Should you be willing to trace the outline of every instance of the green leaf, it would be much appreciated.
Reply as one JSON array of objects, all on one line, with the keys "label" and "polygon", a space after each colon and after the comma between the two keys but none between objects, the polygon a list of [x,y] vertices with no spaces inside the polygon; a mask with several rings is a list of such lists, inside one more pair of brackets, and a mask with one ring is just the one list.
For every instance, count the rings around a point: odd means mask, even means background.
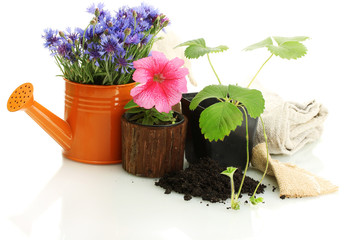
[{"label": "green leaf", "polygon": [[231,206],[233,210],[240,210],[240,202],[238,201],[234,203],[231,205]]},{"label": "green leaf", "polygon": [[206,47],[205,40],[202,38],[197,39],[188,41],[187,41],[176,46],[175,48],[184,46],[199,45],[205,47]]},{"label": "green leaf", "polygon": [[227,97],[228,91],[228,86],[220,85],[210,85],[208,86],[207,86],[198,93],[192,100],[189,107],[190,107],[190,110],[193,110],[197,108],[197,107],[200,103],[201,102],[206,99],[211,98],[223,99]]},{"label": "green leaf", "polygon": [[265,107],[265,101],[262,94],[259,90],[253,89],[244,88],[236,85],[229,85],[228,88],[229,97],[232,99],[237,101],[243,104],[246,108],[248,113],[252,118],[256,118],[260,116],[263,112]]},{"label": "green leaf", "polygon": [[301,42],[306,40],[310,38],[309,37],[303,36],[289,37],[285,37],[273,36],[273,39],[278,43],[276,44],[280,45],[286,42],[290,41]]},{"label": "green leaf", "polygon": [[272,45],[273,45],[273,43],[271,37],[269,37],[259,42],[249,46],[244,49],[246,51],[248,51],[260,48],[266,47]]},{"label": "green leaf", "polygon": [[267,47],[269,51],[275,55],[280,57],[284,59],[297,59],[302,57],[307,53],[307,49],[302,43],[294,41],[288,41],[276,46],[269,46]]},{"label": "green leaf", "polygon": [[229,177],[233,177],[234,172],[238,169],[234,167],[227,167],[227,169],[220,173]]},{"label": "green leaf", "polygon": [[253,205],[257,205],[259,203],[263,202],[263,198],[262,197],[256,198],[253,196],[252,197],[251,195],[250,200]]},{"label": "green leaf", "polygon": [[207,47],[204,39],[200,37],[200,39],[191,40],[178,45],[175,47],[187,46],[187,47],[184,52],[186,57],[190,59],[196,59],[209,53],[215,53],[222,52],[228,49],[228,47],[223,45],[211,48],[212,47]]},{"label": "green leaf", "polygon": [[139,113],[145,111],[145,109],[143,108],[138,107],[134,107],[134,108],[129,109],[125,112],[128,113]]},{"label": "green leaf", "polygon": [[142,122],[142,124],[147,125],[153,125],[154,123],[154,118],[146,114],[143,119]]},{"label": "green leaf", "polygon": [[242,124],[243,118],[242,112],[233,104],[229,102],[220,102],[215,104],[214,104],[207,108],[201,113],[199,121],[200,126],[201,130],[204,135],[204,137],[210,141],[216,140],[223,140],[225,136],[230,135],[228,134]]},{"label": "green leaf", "polygon": [[176,120],[173,116],[173,111],[171,111],[168,113],[162,112],[158,112],[155,108],[155,112],[153,113],[153,117],[154,117],[163,122],[167,122],[170,121],[172,122]]},{"label": "green leaf", "polygon": [[129,108],[139,107],[133,100],[132,98],[124,107],[124,109],[131,109]]},{"label": "green leaf", "polygon": [[309,37],[303,36],[287,37],[283,37],[275,36],[273,38],[276,43],[276,45],[274,45],[271,37],[269,37],[262,41],[249,46],[243,49],[247,51],[265,47],[273,54],[282,58],[287,59],[296,59],[302,57],[306,54],[307,50],[307,49],[301,42],[305,41],[305,40],[309,39]]}]

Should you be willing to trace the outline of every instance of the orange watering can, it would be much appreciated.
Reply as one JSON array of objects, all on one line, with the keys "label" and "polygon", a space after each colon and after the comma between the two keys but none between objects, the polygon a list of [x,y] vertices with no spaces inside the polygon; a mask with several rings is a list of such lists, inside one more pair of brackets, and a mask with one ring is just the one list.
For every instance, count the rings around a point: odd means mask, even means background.
[{"label": "orange watering can", "polygon": [[81,162],[95,164],[113,164],[121,162],[121,118],[124,112],[123,107],[131,100],[130,91],[135,85],[135,83],[120,85],[101,86],[97,85],[80,84],[65,80],[65,120],[63,120],[52,113],[33,99],[33,85],[30,83],[25,83],[18,87],[11,95],[8,101],[7,106],[8,110],[12,112],[23,110],[32,118],[63,148],[63,155],[69,159]]}]

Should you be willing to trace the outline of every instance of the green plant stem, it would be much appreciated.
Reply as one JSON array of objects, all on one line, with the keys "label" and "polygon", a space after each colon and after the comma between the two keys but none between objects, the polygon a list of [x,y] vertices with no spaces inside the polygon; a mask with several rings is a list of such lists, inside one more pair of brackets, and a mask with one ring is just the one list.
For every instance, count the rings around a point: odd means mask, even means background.
[{"label": "green plant stem", "polygon": [[265,141],[266,147],[266,158],[267,158],[265,170],[261,179],[254,191],[253,195],[252,196],[254,197],[258,188],[263,180],[267,172],[269,164],[269,153],[268,146],[267,135],[266,135],[264,123],[262,118],[260,115],[259,119],[260,118],[263,129],[263,133]]},{"label": "green plant stem", "polygon": [[210,60],[209,54],[207,52],[207,57],[210,65],[218,81],[221,86],[222,84],[213,66]]},{"label": "green plant stem", "polygon": [[257,72],[248,85],[247,87],[248,89],[257,76],[266,63],[270,60],[273,55],[272,53],[269,58],[265,61]]},{"label": "green plant stem", "polygon": [[230,176],[231,188],[231,206],[233,210],[235,204],[234,200],[235,190],[234,185],[233,174],[231,178]]},{"label": "green plant stem", "polygon": [[82,49],[84,50],[85,49],[84,45],[85,47],[85,38],[87,30],[91,24],[89,24],[86,28],[83,34],[83,36],[82,40],[83,38],[82,43]]},{"label": "green plant stem", "polygon": [[240,106],[244,111],[246,122],[246,140],[247,160],[246,165],[241,182],[238,192],[236,196],[236,199],[237,201],[241,192],[242,187],[245,179],[246,173],[248,169],[249,163],[249,142],[248,125],[248,118],[247,113],[245,108],[242,105]]}]

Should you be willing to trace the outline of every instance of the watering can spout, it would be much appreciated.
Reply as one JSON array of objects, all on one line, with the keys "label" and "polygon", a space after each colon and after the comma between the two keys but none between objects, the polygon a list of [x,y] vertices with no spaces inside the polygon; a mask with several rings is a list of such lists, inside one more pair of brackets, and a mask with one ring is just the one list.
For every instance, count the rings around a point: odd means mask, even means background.
[{"label": "watering can spout", "polygon": [[10,112],[15,112],[19,110],[23,110],[39,125],[66,151],[70,149],[71,147],[72,136],[71,129],[68,123],[63,120],[55,115],[33,99],[33,85],[30,83],[24,83],[17,88],[11,95],[7,103],[7,107]]}]

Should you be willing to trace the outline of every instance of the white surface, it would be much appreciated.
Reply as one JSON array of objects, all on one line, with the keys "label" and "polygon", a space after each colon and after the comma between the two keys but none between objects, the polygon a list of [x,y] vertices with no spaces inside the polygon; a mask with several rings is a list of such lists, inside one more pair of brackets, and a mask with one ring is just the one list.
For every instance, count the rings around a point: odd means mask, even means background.
[{"label": "white surface", "polygon": [[[90,17],[84,10],[92,2],[86,1],[8,1],[2,4],[1,23],[1,44],[0,133],[0,239],[109,239],[230,239],[342,239],[346,237],[359,240],[357,216],[359,212],[357,180],[358,162],[358,129],[355,125],[359,116],[357,109],[359,36],[356,1],[314,1],[310,0],[288,1],[149,1],[172,19],[171,30],[175,31],[184,41],[204,37],[210,47],[222,44],[229,45],[230,50],[225,53],[213,55],[212,61],[223,82],[245,85],[269,54],[264,50],[243,53],[241,49],[270,35],[288,36],[303,35],[311,36],[311,40],[305,42],[309,50],[307,56],[297,61],[288,61],[273,57],[257,78],[267,88],[277,92],[287,100],[304,101],[315,99],[330,109],[322,138],[291,157],[277,157],[284,161],[289,161],[331,181],[340,187],[337,193],[314,198],[279,200],[278,191],[272,192],[273,179],[267,177],[265,182],[271,184],[264,195],[265,203],[255,207],[243,204],[240,211],[227,210],[228,204],[208,204],[196,198],[186,202],[180,194],[165,195],[163,189],[154,186],[154,180],[134,177],[123,171],[121,165],[95,166],[78,163],[62,158],[60,147],[23,112],[8,113],[5,106],[9,95],[20,84],[27,81],[32,82],[35,88],[35,99],[59,116],[63,116],[63,80],[55,76],[59,71],[47,51],[42,46],[41,32],[48,27],[64,29],[68,26],[84,26]],[[200,86],[195,90],[216,81],[205,59],[193,61],[194,74]],[[106,1],[108,8],[115,9],[127,1]],[[259,179],[259,173],[251,171],[251,176]],[[141,1],[134,1],[130,5],[136,5]]]}]

